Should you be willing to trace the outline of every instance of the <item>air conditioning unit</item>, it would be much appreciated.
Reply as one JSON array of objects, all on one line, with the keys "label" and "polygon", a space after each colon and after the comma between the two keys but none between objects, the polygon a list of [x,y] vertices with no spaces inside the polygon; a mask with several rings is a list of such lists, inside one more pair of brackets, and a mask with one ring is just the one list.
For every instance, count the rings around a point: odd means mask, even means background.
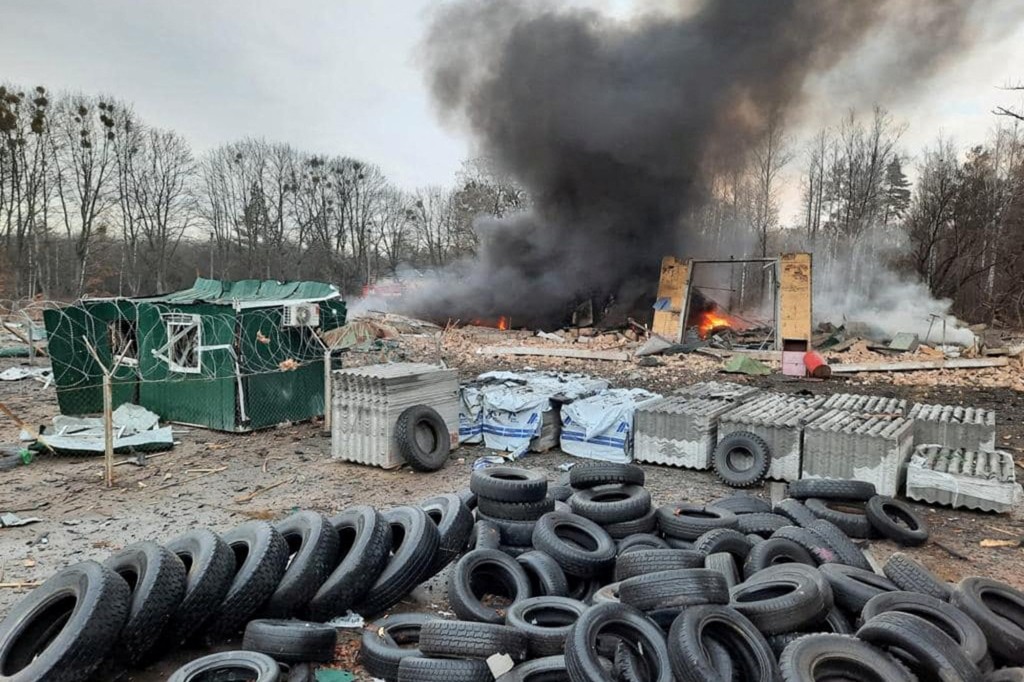
[{"label": "air conditioning unit", "polygon": [[282,327],[316,327],[320,325],[319,314],[319,305],[316,303],[298,303],[284,306],[283,310],[282,323]]}]

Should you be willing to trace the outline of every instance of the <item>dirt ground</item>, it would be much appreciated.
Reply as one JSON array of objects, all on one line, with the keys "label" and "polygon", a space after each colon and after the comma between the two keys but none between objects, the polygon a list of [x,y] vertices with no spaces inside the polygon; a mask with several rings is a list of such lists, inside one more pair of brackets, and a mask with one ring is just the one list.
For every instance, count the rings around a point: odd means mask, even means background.
[{"label": "dirt ground", "polygon": [[[114,489],[103,486],[101,459],[40,456],[31,465],[0,473],[0,510],[41,519],[31,525],[0,530],[0,617],[29,590],[7,585],[44,580],[61,567],[87,559],[102,560],[112,551],[138,540],[164,541],[191,528],[205,526],[221,532],[250,519],[276,520],[300,508],[332,514],[358,503],[383,507],[411,503],[466,487],[473,460],[489,452],[481,447],[459,447],[444,469],[433,474],[381,470],[333,461],[320,423],[302,423],[239,436],[186,427],[175,427],[176,448],[153,457],[145,466],[118,465]],[[1017,548],[981,548],[982,539],[1014,540],[1024,536],[1024,512],[1000,515],[915,505],[930,525],[932,542],[908,552],[948,581],[975,574],[992,576],[1024,589],[1023,549]],[[702,356],[677,356],[659,360],[660,367],[642,367],[632,362],[557,361],[540,358],[485,357],[472,352],[473,344],[494,343],[493,334],[481,332],[478,337],[442,344],[422,337],[404,340],[392,359],[444,360],[467,378],[485,370],[554,367],[606,377],[616,386],[640,387],[665,393],[692,382],[716,376],[719,362]],[[795,381],[775,376],[729,378],[783,391],[872,393],[918,401],[971,405],[997,411],[999,445],[1015,454],[1019,467],[1024,447],[1024,393],[1004,387],[972,386],[923,377],[919,383],[893,382],[890,375],[820,381]],[[647,466],[648,484],[656,503],[706,502],[731,492],[707,473]],[[0,383],[0,400],[28,423],[48,423],[57,412],[54,389],[30,380]],[[444,574],[416,592],[402,608],[446,611]],[[129,678],[145,682],[165,679],[176,666],[205,652],[186,651]],[[555,480],[559,465],[573,458],[555,452],[523,458],[520,465],[544,471]],[[353,661],[358,631],[347,631],[340,637],[338,666],[366,679]],[[16,442],[19,430],[9,419],[0,417],[0,444]],[[889,542],[871,542],[871,552],[882,561],[898,547]],[[350,362],[374,362],[382,357],[377,353],[350,357]],[[2,360],[0,371],[20,361]]]}]

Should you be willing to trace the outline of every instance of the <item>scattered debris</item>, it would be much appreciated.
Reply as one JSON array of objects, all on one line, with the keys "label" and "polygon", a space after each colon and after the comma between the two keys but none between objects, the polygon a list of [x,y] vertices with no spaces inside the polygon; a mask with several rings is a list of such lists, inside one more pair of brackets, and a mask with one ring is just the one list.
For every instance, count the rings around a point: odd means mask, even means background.
[{"label": "scattered debris", "polygon": [[832,372],[842,374],[865,372],[890,372],[949,369],[972,369],[998,367],[1006,367],[1008,362],[1006,357],[986,359],[954,359],[930,361],[911,361],[880,363],[864,363],[838,364],[832,365]]},{"label": "scattered debris", "polygon": [[625,352],[595,350],[595,351],[565,348],[524,347],[486,346],[478,349],[477,353],[483,355],[513,355],[571,358],[593,360],[616,361],[624,362],[630,360],[630,355]]},{"label": "scattered debris", "polygon": [[41,521],[41,519],[34,517],[23,518],[11,512],[2,512],[0,515],[0,528],[20,527],[36,523]]},{"label": "scattered debris", "polygon": [[[159,416],[142,407],[125,403],[113,411],[114,452],[120,453],[141,452],[157,452],[170,449],[174,446],[172,427],[159,427]],[[56,452],[67,454],[103,454],[105,450],[104,429],[103,419],[95,417],[71,417],[59,415],[53,419],[52,431],[43,428],[37,436],[26,429],[23,434],[23,440],[36,442],[30,447],[37,450],[44,447]]]},{"label": "scattered debris", "polygon": [[751,375],[751,376],[772,374],[772,370],[761,362],[747,355],[734,355],[726,364],[721,371],[727,373],[733,373]]},{"label": "scattered debris", "polygon": [[29,368],[17,367],[12,367],[0,372],[0,381],[18,381],[30,378],[36,379],[48,387],[53,377],[52,369],[49,367],[33,367]]}]

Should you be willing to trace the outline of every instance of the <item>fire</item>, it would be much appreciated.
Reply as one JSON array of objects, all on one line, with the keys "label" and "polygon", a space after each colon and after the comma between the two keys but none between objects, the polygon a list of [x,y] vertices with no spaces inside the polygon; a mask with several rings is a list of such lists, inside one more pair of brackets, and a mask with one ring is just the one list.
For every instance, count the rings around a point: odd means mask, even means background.
[{"label": "fire", "polygon": [[498,320],[497,327],[500,330],[509,330],[509,318],[505,316],[500,316]]},{"label": "fire", "polygon": [[735,326],[729,317],[717,311],[711,310],[701,313],[697,326],[700,338],[705,339],[716,330],[723,328],[732,328]]},{"label": "fire", "polygon": [[506,316],[501,316],[496,318],[478,318],[470,320],[469,324],[473,326],[490,327],[500,330],[506,330],[510,329],[510,318]]}]

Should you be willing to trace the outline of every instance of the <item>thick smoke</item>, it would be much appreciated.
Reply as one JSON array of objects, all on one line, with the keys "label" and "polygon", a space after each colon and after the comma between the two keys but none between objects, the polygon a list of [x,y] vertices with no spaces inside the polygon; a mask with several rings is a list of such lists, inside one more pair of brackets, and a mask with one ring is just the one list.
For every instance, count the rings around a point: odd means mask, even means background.
[{"label": "thick smoke", "polygon": [[[507,219],[480,221],[481,244],[475,259],[457,264],[411,305],[420,315],[467,319],[508,315],[519,325],[559,324],[581,295],[624,300],[644,293],[649,306],[662,255],[697,249],[685,218],[707,198],[712,177],[739,170],[774,116],[794,115],[804,101],[806,84],[867,44],[866,38],[893,15],[901,1],[853,0],[713,0],[681,6],[678,12],[617,21],[591,11],[512,0],[477,0],[445,5],[434,17],[425,46],[425,62],[433,95],[445,118],[470,130],[479,151],[493,159],[524,186],[535,204],[531,211]],[[959,32],[969,2],[915,2],[929,21],[929,33],[902,37],[914,59],[894,71],[902,78],[916,78],[938,61],[936,34],[949,46],[963,42]]]}]

